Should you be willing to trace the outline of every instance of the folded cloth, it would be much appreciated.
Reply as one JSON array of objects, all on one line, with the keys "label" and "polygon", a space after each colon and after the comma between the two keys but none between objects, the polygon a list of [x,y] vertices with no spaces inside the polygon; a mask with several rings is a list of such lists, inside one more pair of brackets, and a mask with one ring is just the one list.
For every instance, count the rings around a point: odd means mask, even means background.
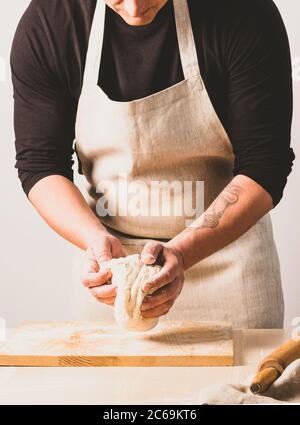
[{"label": "folded cloth", "polygon": [[209,404],[213,405],[222,404],[277,404],[300,403],[300,360],[297,360],[287,367],[287,368],[283,373],[263,395],[255,395],[250,392],[250,384],[252,377],[247,379],[246,382],[240,385],[214,385],[201,390],[198,399],[198,404]]}]

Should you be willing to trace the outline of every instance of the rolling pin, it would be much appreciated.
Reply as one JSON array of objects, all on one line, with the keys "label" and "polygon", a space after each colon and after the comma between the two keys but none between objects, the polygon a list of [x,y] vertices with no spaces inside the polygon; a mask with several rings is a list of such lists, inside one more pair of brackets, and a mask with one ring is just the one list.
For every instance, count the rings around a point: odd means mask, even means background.
[{"label": "rolling pin", "polygon": [[256,375],[251,384],[250,389],[252,393],[257,394],[261,394],[265,392],[279,377],[287,367],[289,365],[296,360],[300,358],[300,338],[289,340],[284,344],[265,358],[261,362],[258,367]]}]

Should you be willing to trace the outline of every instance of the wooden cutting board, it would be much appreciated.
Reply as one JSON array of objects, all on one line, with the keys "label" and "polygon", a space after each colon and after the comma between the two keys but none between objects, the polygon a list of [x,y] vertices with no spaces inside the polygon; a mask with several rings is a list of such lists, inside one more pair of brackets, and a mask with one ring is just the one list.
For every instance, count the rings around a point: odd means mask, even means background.
[{"label": "wooden cutting board", "polygon": [[233,344],[231,327],[223,323],[211,323],[179,321],[161,321],[153,330],[142,333],[127,332],[119,329],[115,324],[102,324],[98,322],[44,322],[26,323],[8,332],[6,343],[0,344],[0,366],[228,366],[233,365]]}]

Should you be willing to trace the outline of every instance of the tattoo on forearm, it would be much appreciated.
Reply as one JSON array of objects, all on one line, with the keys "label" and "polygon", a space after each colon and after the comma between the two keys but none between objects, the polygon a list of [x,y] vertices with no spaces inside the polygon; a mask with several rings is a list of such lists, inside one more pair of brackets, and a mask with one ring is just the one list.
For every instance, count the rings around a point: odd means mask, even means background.
[{"label": "tattoo on forearm", "polygon": [[236,184],[233,183],[228,185],[220,194],[208,209],[199,219],[200,222],[195,222],[191,227],[195,229],[208,228],[213,229],[217,227],[226,210],[231,206],[237,203],[239,199],[240,193],[242,188]]}]

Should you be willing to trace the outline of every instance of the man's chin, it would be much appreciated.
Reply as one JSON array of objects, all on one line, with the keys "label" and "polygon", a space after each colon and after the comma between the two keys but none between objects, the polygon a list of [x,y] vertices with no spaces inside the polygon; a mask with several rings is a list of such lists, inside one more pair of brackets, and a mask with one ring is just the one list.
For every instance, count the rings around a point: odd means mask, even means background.
[{"label": "man's chin", "polygon": [[153,11],[149,12],[143,16],[139,17],[131,17],[127,15],[123,14],[121,14],[121,16],[126,23],[131,26],[144,26],[150,24],[154,19],[157,13],[153,13]]}]

